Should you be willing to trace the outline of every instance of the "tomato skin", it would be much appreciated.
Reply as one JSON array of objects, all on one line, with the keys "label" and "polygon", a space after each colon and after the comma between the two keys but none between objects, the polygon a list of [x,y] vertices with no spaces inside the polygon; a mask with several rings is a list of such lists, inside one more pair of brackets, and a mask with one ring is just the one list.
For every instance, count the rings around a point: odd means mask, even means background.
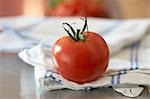
[{"label": "tomato skin", "polygon": [[52,13],[52,15],[57,16],[71,16],[75,14],[74,8],[75,9],[71,3],[65,3],[67,2],[60,4]]},{"label": "tomato skin", "polygon": [[105,12],[104,8],[102,4],[97,1],[99,0],[72,0],[75,2],[73,2],[76,14],[75,12],[75,15],[80,16],[85,16],[86,14],[86,16],[101,17],[105,16]]},{"label": "tomato skin", "polygon": [[65,78],[74,82],[79,83],[84,83],[95,80],[102,76],[102,75],[106,70],[108,65],[109,59],[109,50],[106,43],[103,38],[99,35],[93,32],[84,32],[85,35],[89,34],[85,41],[75,41],[71,38],[68,36],[63,37],[56,41],[56,42],[52,49],[52,57],[53,63],[56,68],[61,75]]}]

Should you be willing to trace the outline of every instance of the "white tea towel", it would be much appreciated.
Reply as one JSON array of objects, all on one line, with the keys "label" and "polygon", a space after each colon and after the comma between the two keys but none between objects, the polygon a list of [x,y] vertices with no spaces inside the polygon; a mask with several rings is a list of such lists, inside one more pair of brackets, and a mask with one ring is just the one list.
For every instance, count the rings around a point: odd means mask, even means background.
[{"label": "white tea towel", "polygon": [[[29,49],[25,49],[19,53],[19,57],[24,61],[29,64],[35,67],[35,73],[34,71],[36,81],[39,88],[41,88],[45,90],[51,90],[62,89],[66,88],[74,90],[89,90],[95,88],[112,86],[115,91],[120,92],[124,95],[127,96],[131,97],[135,97],[140,95],[144,88],[143,86],[149,87],[150,85],[150,40],[149,42],[150,36],[150,31],[148,31],[150,23],[150,19],[146,19],[120,20],[110,20],[92,19],[94,18],[90,19],[89,20],[88,24],[93,28],[90,30],[94,31],[94,30],[102,35],[106,41],[110,49],[111,55],[110,62],[106,72],[103,76],[103,77],[95,81],[90,82],[83,84],[79,84],[69,81],[65,79],[59,74],[57,72],[53,66],[52,62],[51,61],[51,48],[56,40],[59,35],[55,36],[55,34],[53,34],[49,35],[49,37],[40,42],[40,44],[36,46]],[[107,24],[103,24],[105,23],[109,24],[109,27],[105,26]],[[72,19],[75,23],[76,19]],[[110,26],[110,23],[114,25]]]}]

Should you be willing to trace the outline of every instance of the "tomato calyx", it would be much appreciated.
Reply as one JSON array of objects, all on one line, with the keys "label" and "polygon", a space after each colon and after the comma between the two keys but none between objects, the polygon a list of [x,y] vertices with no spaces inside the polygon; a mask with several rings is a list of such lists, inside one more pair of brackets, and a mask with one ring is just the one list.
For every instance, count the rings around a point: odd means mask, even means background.
[{"label": "tomato calyx", "polygon": [[[88,32],[88,30],[87,17],[84,18],[86,19],[81,19],[85,22],[82,30],[78,29],[75,31],[75,30],[70,24],[66,22],[62,23],[62,25],[64,29],[67,33],[69,36],[70,37],[75,41],[85,41],[87,37],[82,33],[86,30],[86,27]],[[69,30],[67,29],[66,29],[65,25],[69,27]],[[69,31],[70,30],[71,30],[71,32]]]}]

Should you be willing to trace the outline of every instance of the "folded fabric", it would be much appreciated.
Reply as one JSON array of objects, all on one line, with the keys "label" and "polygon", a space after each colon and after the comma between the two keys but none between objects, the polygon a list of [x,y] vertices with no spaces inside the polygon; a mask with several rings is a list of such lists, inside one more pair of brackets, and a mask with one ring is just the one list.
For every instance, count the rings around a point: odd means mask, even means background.
[{"label": "folded fabric", "polygon": [[[140,95],[144,88],[145,87],[149,87],[150,85],[150,40],[149,42],[150,37],[150,33],[149,29],[150,21],[149,19],[143,19],[121,20],[110,20],[94,18],[89,18],[89,22],[88,23],[91,28],[90,30],[94,31],[101,34],[103,36],[107,43],[109,47],[111,55],[110,62],[106,72],[103,76],[103,77],[95,81],[90,82],[83,84],[78,84],[74,82],[68,80],[64,78],[59,74],[57,72],[53,66],[52,62],[51,61],[51,48],[58,37],[59,37],[63,34],[58,33],[57,28],[59,29],[62,26],[57,25],[56,23],[63,20],[64,22],[64,19],[60,19],[54,18],[53,19],[49,19],[49,21],[51,25],[49,25],[51,33],[47,38],[41,41],[38,45],[31,48],[26,49],[22,50],[19,54],[19,57],[25,62],[35,67],[35,71],[34,72],[36,82],[39,88],[41,88],[45,90],[51,90],[62,89],[66,88],[74,90],[90,90],[94,88],[105,87],[107,87],[112,86],[115,91],[120,92],[124,95],[127,96],[132,97],[136,97]],[[41,30],[48,25],[48,23],[43,24],[35,29],[33,29],[29,32],[33,32],[31,34],[37,30],[41,32],[40,28]],[[79,22],[80,27],[82,24],[75,18],[70,18],[71,22]],[[51,32],[53,31],[54,33],[56,29],[57,33],[56,35]],[[41,38],[41,39],[45,37],[45,35],[44,34]],[[52,22],[52,24],[50,20],[54,20]],[[65,19],[68,20],[68,18]]]}]

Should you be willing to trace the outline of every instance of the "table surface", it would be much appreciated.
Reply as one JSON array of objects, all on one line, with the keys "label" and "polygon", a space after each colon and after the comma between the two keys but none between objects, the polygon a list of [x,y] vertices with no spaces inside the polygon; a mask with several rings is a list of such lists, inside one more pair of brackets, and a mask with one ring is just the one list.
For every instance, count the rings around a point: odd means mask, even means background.
[{"label": "table surface", "polygon": [[[70,98],[75,99],[131,99],[129,98],[124,96],[112,90],[114,89],[110,88],[103,88],[95,89],[91,91],[81,91],[63,90],[50,91],[48,92],[38,89],[36,86],[34,78],[34,71],[33,67],[28,65],[19,59],[17,55],[15,54],[0,53],[0,99],[72,99]],[[148,92],[146,88],[139,98],[137,99],[150,99],[150,94],[149,96]]]}]

